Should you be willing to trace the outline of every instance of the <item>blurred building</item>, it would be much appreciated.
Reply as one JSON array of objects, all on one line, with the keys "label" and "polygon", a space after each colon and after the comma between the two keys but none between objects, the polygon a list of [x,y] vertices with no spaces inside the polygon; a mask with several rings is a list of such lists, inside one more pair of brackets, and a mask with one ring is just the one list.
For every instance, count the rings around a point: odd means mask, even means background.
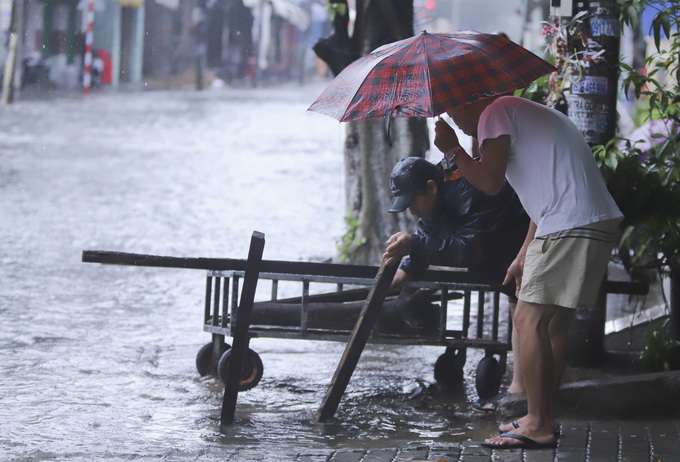
[{"label": "blurred building", "polygon": [[310,52],[313,43],[323,31],[327,16],[318,14],[323,7],[323,0],[0,0],[0,53],[0,57],[6,58],[9,33],[14,30],[18,38],[13,82],[16,89],[30,85],[47,85],[60,88],[75,89],[82,85],[85,56],[85,39],[88,26],[88,8],[91,2],[95,11],[92,29],[94,62],[92,68],[95,85],[108,85],[141,84],[147,78],[161,78],[189,72],[210,70],[213,76],[230,83],[257,83],[302,78],[317,69]]},{"label": "blurred building", "polygon": [[[49,85],[61,88],[76,88],[82,85],[85,50],[85,40],[88,18],[89,0],[14,0],[9,27],[16,33],[18,38],[15,66],[15,86],[21,87],[33,84]],[[143,0],[91,0],[94,12],[93,31],[93,45],[96,64],[92,69],[97,75],[97,81],[117,86],[120,82],[135,82],[141,80],[143,50],[145,9]]]},{"label": "blurred building", "polygon": [[532,50],[542,45],[540,32],[541,22],[549,19],[549,10],[550,0],[414,0],[416,29],[425,29],[431,32],[451,32],[463,30],[473,30],[486,33],[503,32],[507,34],[510,39]]}]

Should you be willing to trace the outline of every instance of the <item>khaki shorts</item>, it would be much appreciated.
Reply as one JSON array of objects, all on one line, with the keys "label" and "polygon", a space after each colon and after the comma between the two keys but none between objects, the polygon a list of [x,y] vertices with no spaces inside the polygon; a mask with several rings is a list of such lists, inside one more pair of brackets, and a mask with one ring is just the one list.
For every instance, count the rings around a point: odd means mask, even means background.
[{"label": "khaki shorts", "polygon": [[527,302],[573,308],[580,306],[594,306],[597,300],[601,283],[606,270],[611,253],[617,241],[619,218],[596,223],[573,229],[554,233],[534,239],[530,244],[527,251],[519,299]]}]

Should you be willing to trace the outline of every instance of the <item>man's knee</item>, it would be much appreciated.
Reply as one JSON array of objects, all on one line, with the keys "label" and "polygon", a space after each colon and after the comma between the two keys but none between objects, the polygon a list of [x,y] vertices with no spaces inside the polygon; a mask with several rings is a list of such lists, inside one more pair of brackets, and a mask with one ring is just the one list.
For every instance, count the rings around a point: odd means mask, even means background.
[{"label": "man's knee", "polygon": [[550,321],[549,327],[551,335],[559,334],[568,332],[570,322],[573,315],[574,310],[566,308],[559,308],[555,314]]},{"label": "man's knee", "polygon": [[535,331],[548,328],[552,317],[554,316],[556,307],[549,305],[542,305],[519,301],[514,311],[513,317],[513,321],[518,333]]}]

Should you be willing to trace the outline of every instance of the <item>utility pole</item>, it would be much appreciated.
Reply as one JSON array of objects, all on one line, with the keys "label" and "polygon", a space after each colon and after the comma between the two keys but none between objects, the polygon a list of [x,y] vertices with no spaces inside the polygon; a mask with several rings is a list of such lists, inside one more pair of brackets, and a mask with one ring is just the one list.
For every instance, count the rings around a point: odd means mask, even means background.
[{"label": "utility pole", "polygon": [[584,59],[587,64],[584,68],[582,79],[571,86],[568,115],[581,131],[587,142],[592,146],[607,143],[616,134],[619,56],[620,44],[620,25],[616,0],[579,0],[573,4],[574,15],[583,11],[588,12],[588,16],[584,19],[582,31],[588,43],[584,46],[580,43],[572,43],[570,47],[582,50]]},{"label": "utility pole", "polygon": [[[570,50],[578,49],[585,64],[581,79],[571,85],[571,89],[568,99],[568,116],[579,129],[590,146],[605,144],[615,136],[617,125],[617,101],[619,74],[620,25],[616,0],[573,0],[573,17],[582,12],[587,12],[581,27],[581,38],[571,39]],[[581,307],[577,308],[571,330],[572,340],[571,344],[572,360],[579,363],[593,365],[603,362],[605,352],[604,345],[607,298],[606,292],[602,291],[595,307]]]},{"label": "utility pole", "polygon": [[670,323],[672,338],[680,341],[680,269],[672,267],[670,270]]},{"label": "utility pole", "polygon": [[84,58],[83,92],[84,95],[89,95],[91,84],[91,67],[93,59],[92,49],[93,39],[94,9],[94,0],[89,0],[87,5],[86,20],[87,24],[86,35],[86,50]]},{"label": "utility pole", "polygon": [[15,56],[17,37],[16,33],[12,32],[10,33],[7,56],[4,68],[4,76],[2,86],[2,92],[1,103],[5,105],[13,101],[13,87],[12,83],[14,74]]},{"label": "utility pole", "polygon": [[15,95],[15,88],[20,79],[15,78],[20,75],[22,71],[16,72],[16,62],[22,63],[24,59],[18,60],[17,55],[21,57],[24,55],[19,51],[23,46],[23,40],[20,40],[19,32],[23,33],[23,1],[19,0],[13,0],[12,5],[9,32],[8,50],[6,59],[4,65],[4,76],[2,84],[2,91],[1,102],[3,105],[12,103]]}]

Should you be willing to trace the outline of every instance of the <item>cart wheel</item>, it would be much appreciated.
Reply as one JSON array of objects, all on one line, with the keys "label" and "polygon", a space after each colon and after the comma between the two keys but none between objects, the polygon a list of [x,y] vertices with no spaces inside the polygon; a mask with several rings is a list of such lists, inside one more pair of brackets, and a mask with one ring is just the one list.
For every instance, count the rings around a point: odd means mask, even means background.
[{"label": "cart wheel", "polygon": [[491,354],[487,354],[478,364],[476,372],[476,388],[478,396],[481,400],[488,399],[494,396],[499,392],[501,375],[499,372],[499,363]]},{"label": "cart wheel", "polygon": [[[202,347],[199,351],[196,358],[196,365],[199,375],[203,376],[215,374],[216,370],[217,363],[217,359],[213,358],[214,345],[212,341]],[[225,343],[225,349],[228,350],[231,346]]]},{"label": "cart wheel", "polygon": [[[239,391],[246,391],[255,387],[259,382],[263,375],[263,364],[259,355],[251,349],[248,349],[245,360],[241,370],[239,384]],[[231,348],[222,355],[217,365],[217,374],[222,383],[226,383],[226,379],[228,375],[228,367],[232,351]]]},{"label": "cart wheel", "polygon": [[466,349],[464,348],[459,349],[447,348],[445,352],[436,360],[434,367],[434,376],[436,381],[442,385],[448,387],[454,387],[460,385],[463,379],[463,370],[466,359]]}]

